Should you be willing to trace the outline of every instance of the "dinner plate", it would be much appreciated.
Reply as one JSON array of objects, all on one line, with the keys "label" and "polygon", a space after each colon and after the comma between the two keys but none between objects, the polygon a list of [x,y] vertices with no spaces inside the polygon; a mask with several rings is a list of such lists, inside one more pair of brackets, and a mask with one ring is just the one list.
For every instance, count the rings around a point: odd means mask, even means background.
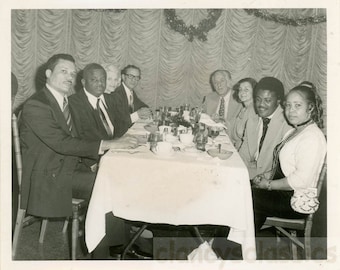
[{"label": "dinner plate", "polygon": [[175,152],[176,151],[172,151],[168,153],[161,153],[154,151],[152,151],[155,155],[159,157],[163,157],[165,158],[174,156]]}]

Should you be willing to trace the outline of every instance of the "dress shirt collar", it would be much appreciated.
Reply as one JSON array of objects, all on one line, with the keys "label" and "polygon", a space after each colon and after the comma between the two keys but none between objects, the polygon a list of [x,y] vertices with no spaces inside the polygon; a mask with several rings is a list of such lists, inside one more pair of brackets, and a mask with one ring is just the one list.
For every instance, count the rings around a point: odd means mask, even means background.
[{"label": "dress shirt collar", "polygon": [[87,97],[89,102],[93,108],[94,109],[98,108],[97,107],[97,102],[98,98],[101,99],[102,103],[105,105],[106,109],[107,107],[104,96],[103,94],[98,97],[95,96],[90,93],[84,88],[83,87],[84,91],[84,92]]},{"label": "dress shirt collar", "polygon": [[68,99],[67,98],[67,95],[64,95],[54,89],[49,85],[46,82],[46,87],[54,97],[56,100],[62,112],[63,110],[63,106],[64,98]]}]

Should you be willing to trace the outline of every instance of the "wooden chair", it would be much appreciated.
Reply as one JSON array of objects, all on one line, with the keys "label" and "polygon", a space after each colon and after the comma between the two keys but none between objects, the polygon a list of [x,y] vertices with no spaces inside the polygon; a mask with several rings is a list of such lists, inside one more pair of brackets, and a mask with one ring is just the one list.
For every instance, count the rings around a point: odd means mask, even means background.
[{"label": "wooden chair", "polygon": [[[290,219],[274,217],[267,217],[267,218],[262,228],[275,227],[278,234],[276,235],[282,234],[290,239],[292,256],[295,261],[297,258],[297,246],[301,247],[305,252],[305,259],[311,259],[311,233],[313,222],[313,218],[314,214],[310,214],[304,219]],[[326,158],[319,176],[317,186],[317,196],[319,197],[324,180],[325,181],[327,173],[327,169]],[[297,231],[302,231],[304,236],[303,243],[297,236]],[[280,240],[279,236],[277,236],[278,243]]]},{"label": "wooden chair", "polygon": [[[21,209],[20,205],[21,197],[22,166],[22,161],[18,128],[17,117],[13,114],[12,117],[12,132],[15,155],[17,173],[19,190],[18,201],[18,209],[14,231],[12,247],[12,257],[14,260],[16,256],[19,238],[23,227],[32,223],[31,220],[37,218],[26,214],[26,209]],[[79,230],[79,222],[84,220],[85,215],[88,204],[85,200],[73,198],[72,201],[72,211],[73,209],[72,217],[71,250],[71,256],[72,260],[76,260],[76,256],[78,237],[82,236],[83,232],[82,230]],[[42,220],[40,232],[39,237],[39,243],[43,244],[48,222],[48,218],[43,218]],[[68,217],[65,221],[63,228],[63,233],[67,233],[68,221]]]}]

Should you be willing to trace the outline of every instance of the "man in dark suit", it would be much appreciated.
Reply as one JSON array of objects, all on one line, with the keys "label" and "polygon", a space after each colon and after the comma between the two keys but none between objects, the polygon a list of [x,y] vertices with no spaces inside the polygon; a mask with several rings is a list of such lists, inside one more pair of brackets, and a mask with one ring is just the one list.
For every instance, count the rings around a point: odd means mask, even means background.
[{"label": "man in dark suit", "polygon": [[[130,116],[118,110],[117,100],[111,95],[104,93],[106,86],[106,72],[102,66],[95,63],[93,63],[86,66],[83,71],[83,77],[81,81],[84,89],[79,89],[77,93],[70,96],[69,99],[70,107],[73,114],[73,121],[80,138],[94,140],[109,140],[113,138],[118,138],[125,134],[131,124]],[[86,163],[86,158],[82,160]]]},{"label": "man in dark suit", "polygon": [[212,84],[213,91],[204,98],[203,106],[203,110],[215,120],[225,123],[229,131],[233,127],[236,117],[241,109],[242,108],[242,104],[238,102],[233,98],[232,91],[232,80],[230,72],[226,70],[217,70],[212,73],[210,78],[211,86]]},{"label": "man in dark suit", "polygon": [[139,119],[147,119],[151,117],[151,111],[145,103],[139,99],[134,90],[138,83],[141,77],[141,72],[139,68],[133,65],[127,65],[122,71],[122,84],[111,94],[117,101],[119,106],[119,110],[123,113],[129,115],[131,119],[131,123],[135,122]]},{"label": "man in dark suit", "polygon": [[47,80],[45,87],[40,91],[36,92],[25,104],[23,108],[20,131],[23,167],[21,208],[26,209],[29,214],[45,217],[64,217],[72,215],[72,196],[89,199],[96,174],[79,161],[84,157],[96,160],[105,151],[111,148],[131,148],[137,146],[137,140],[129,135],[115,140],[85,139],[80,139],[73,123],[72,114],[68,104],[67,94],[75,82],[76,71],[74,58],[70,55],[64,54],[58,54],[51,57],[46,64],[46,69],[45,73]]}]

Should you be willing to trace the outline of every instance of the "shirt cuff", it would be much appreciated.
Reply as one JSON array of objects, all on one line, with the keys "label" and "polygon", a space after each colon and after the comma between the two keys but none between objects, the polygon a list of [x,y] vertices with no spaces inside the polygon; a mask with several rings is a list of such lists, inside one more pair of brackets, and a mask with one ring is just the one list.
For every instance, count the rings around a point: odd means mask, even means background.
[{"label": "shirt cuff", "polygon": [[139,120],[139,117],[137,112],[133,112],[135,113],[130,114],[131,122],[134,123],[138,120]]},{"label": "shirt cuff", "polygon": [[98,152],[98,155],[103,155],[104,154],[104,150],[102,148],[103,140],[101,140]]}]

